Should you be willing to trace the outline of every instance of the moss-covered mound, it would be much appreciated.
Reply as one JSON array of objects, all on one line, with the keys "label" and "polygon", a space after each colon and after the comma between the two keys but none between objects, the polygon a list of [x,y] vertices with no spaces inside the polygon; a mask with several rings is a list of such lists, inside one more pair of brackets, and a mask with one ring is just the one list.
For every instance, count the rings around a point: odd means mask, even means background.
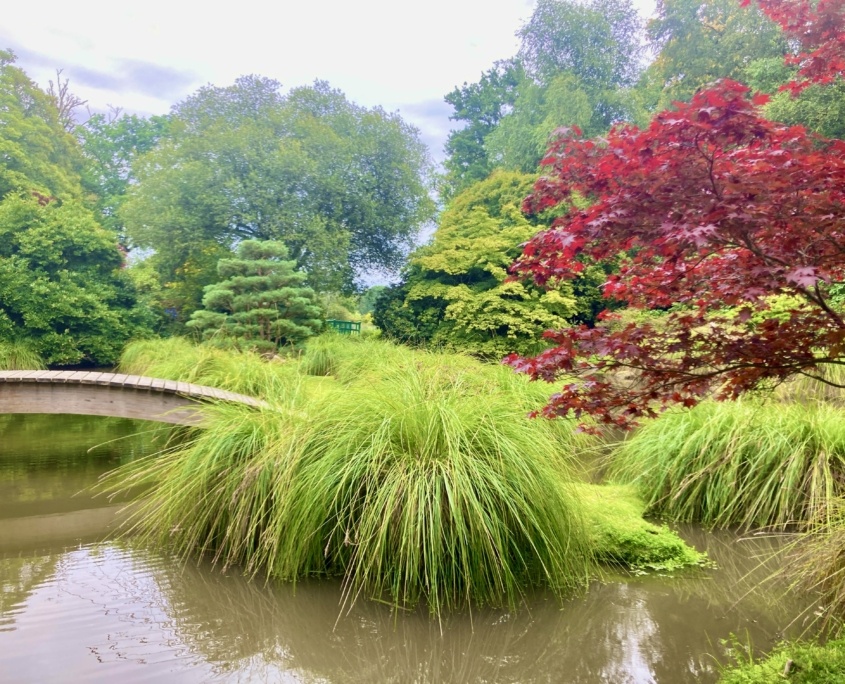
[{"label": "moss-covered mound", "polygon": [[580,484],[575,487],[588,528],[591,546],[597,560],[603,563],[620,566],[635,572],[654,571],[672,571],[686,567],[700,565],[706,562],[706,556],[688,545],[673,531],[666,526],[653,524],[643,518],[645,504],[637,495],[634,487],[621,485],[596,485]]},{"label": "moss-covered mound", "polygon": [[771,684],[779,682],[790,682],[794,684],[845,684],[845,639],[837,639],[822,645],[811,643],[783,643],[765,658],[756,662],[752,660],[727,669],[722,674],[719,684]]}]

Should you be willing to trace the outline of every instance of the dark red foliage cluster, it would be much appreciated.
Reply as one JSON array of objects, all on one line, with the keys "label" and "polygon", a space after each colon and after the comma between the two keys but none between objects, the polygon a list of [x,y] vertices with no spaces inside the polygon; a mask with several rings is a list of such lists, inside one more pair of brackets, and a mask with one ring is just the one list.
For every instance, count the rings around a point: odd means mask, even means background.
[{"label": "dark red foliage cluster", "polygon": [[[798,79],[783,87],[795,94],[814,83],[830,83],[836,78],[845,75],[845,2],[841,0],[756,0],[757,5],[771,19],[780,25],[786,35],[797,42],[801,51],[796,55],[787,58],[787,62],[799,66]],[[741,6],[748,6],[752,0],[741,0]]]},{"label": "dark red foliage cluster", "polygon": [[[734,82],[724,82],[695,96],[691,102],[657,115],[648,128],[618,127],[603,140],[581,140],[576,132],[562,132],[544,159],[549,174],[538,181],[524,208],[530,214],[563,204],[569,211],[528,243],[513,272],[545,286],[578,275],[583,260],[618,260],[620,266],[604,286],[604,295],[640,309],[670,310],[654,322],[622,323],[617,314],[604,314],[604,324],[546,333],[555,347],[531,359],[510,356],[505,362],[537,379],[576,378],[562,387],[542,412],[547,415],[588,415],[623,428],[672,404],[693,405],[706,395],[728,398],[797,373],[816,374],[822,364],[845,363],[845,321],[830,299],[830,284],[845,282],[845,142],[824,140],[803,129],[766,120],[758,110],[764,99],[751,97],[748,87]],[[776,318],[753,315],[768,308],[771,295],[796,294],[802,302]]]}]

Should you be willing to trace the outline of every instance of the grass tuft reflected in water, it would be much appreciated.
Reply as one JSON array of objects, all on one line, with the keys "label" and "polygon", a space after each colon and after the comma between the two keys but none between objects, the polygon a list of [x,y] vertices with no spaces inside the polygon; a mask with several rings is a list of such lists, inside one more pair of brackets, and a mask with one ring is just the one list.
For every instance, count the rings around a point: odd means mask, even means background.
[{"label": "grass tuft reflected in water", "polygon": [[[716,682],[720,642],[731,633],[750,634],[754,645],[764,650],[776,642],[795,611],[770,593],[748,593],[757,556],[778,543],[776,538],[738,542],[732,533],[707,534],[694,527],[682,529],[684,536],[718,563],[719,569],[704,568],[669,579],[664,577],[626,578],[592,585],[586,595],[563,602],[543,590],[528,594],[514,611],[483,608],[443,615],[441,623],[431,620],[426,610],[394,611],[381,604],[362,601],[341,613],[342,588],[338,580],[300,581],[295,587],[213,570],[207,562],[180,563],[166,555],[111,541],[91,543],[108,535],[103,525],[86,538],[69,521],[99,508],[102,501],[78,494],[83,480],[146,452],[149,439],[108,441],[127,433],[133,426],[93,418],[27,417],[5,422],[1,463],[4,513],[0,520],[0,671],[4,684],[39,682],[236,682],[466,682],[572,682],[576,684]],[[55,534],[43,543],[12,543],[9,531],[17,524],[31,525],[47,519]],[[41,492],[39,510],[27,491]],[[105,442],[109,445],[89,451],[90,446]]]}]

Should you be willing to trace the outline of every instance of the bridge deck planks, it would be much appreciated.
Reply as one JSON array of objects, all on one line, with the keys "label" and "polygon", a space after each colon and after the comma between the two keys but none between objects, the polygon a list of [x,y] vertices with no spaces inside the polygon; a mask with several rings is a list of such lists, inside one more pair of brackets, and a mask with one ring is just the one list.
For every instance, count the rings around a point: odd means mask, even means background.
[{"label": "bridge deck planks", "polygon": [[106,373],[94,371],[61,371],[19,370],[17,371],[0,371],[0,383],[22,383],[37,382],[41,383],[94,385],[138,390],[180,395],[188,399],[207,400],[211,399],[244,404],[256,407],[264,406],[265,402],[255,398],[215,388],[178,381],[115,373]]},{"label": "bridge deck planks", "polygon": [[45,371],[38,379],[39,382],[47,382],[62,383],[66,382],[65,376],[65,372],[61,371]]},{"label": "bridge deck planks", "polygon": [[122,386],[128,388],[132,388],[136,386],[137,382],[140,378],[140,376],[132,375],[124,375],[122,382]]},{"label": "bridge deck planks", "polygon": [[39,373],[44,371],[39,371],[31,370],[29,371],[20,371],[19,381],[26,382],[33,382],[35,377]]}]

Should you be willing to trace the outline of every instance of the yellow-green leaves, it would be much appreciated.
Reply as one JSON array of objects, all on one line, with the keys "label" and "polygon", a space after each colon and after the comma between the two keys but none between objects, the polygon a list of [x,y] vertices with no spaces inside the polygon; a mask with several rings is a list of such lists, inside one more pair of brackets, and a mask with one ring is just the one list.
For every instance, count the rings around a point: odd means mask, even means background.
[{"label": "yellow-green leaves", "polygon": [[420,328],[430,328],[430,317],[435,316],[440,322],[426,339],[435,345],[488,357],[500,357],[514,351],[527,353],[544,348],[541,336],[544,330],[565,326],[567,318],[576,312],[577,304],[571,285],[566,284],[557,290],[544,292],[527,283],[508,281],[508,268],[521,250],[521,245],[537,232],[538,225],[523,215],[520,208],[522,200],[530,191],[534,181],[534,176],[510,172],[496,172],[488,179],[472,186],[456,197],[442,216],[440,225],[431,243],[412,254],[405,295],[405,310],[414,312]]}]

